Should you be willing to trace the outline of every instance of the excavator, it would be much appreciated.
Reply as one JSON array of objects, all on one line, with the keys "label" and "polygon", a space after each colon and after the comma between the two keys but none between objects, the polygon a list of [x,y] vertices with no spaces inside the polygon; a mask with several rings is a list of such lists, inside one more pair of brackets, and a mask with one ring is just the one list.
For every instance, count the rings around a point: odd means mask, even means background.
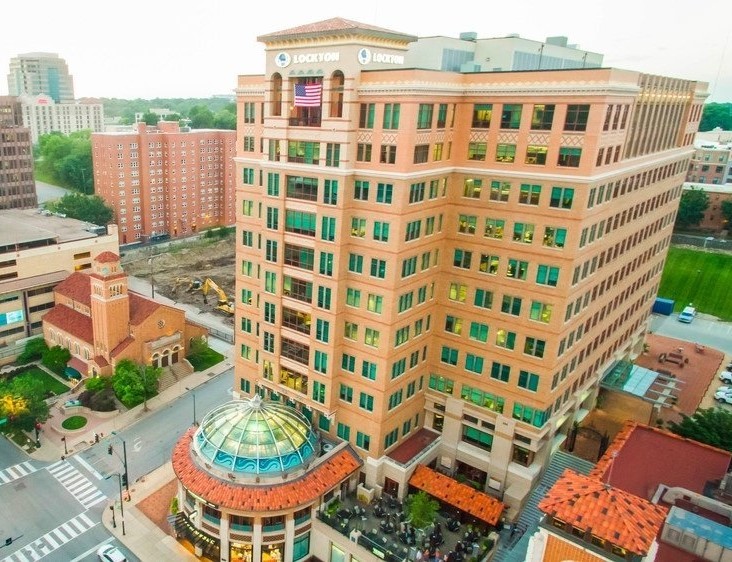
[{"label": "excavator", "polygon": [[188,277],[176,277],[171,289],[172,294],[176,294],[179,288],[179,287],[185,286],[184,292],[192,292],[196,290],[201,289],[202,285],[202,281],[199,279],[192,279]]},{"label": "excavator", "polygon": [[234,303],[228,299],[226,294],[214,281],[207,277],[200,288],[203,294],[204,303],[207,303],[207,294],[212,290],[217,294],[217,304],[215,305],[215,309],[229,316],[234,316]]}]

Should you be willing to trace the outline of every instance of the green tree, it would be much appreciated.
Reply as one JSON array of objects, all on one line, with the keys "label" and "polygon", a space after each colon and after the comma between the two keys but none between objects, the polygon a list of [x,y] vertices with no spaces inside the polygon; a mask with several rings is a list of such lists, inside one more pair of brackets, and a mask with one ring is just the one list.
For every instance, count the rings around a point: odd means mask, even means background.
[{"label": "green tree", "polygon": [[112,208],[108,206],[102,198],[97,195],[86,195],[78,193],[68,193],[61,198],[54,206],[55,210],[70,217],[97,225],[103,226],[109,224],[113,219],[113,212]]},{"label": "green tree", "polygon": [[710,131],[717,127],[727,131],[732,129],[732,103],[707,103],[704,107],[699,127],[699,131]]},{"label": "green tree", "polygon": [[192,129],[199,129],[214,128],[214,113],[207,107],[203,105],[194,105],[189,112],[188,117],[191,121],[190,125]]},{"label": "green tree", "polygon": [[159,115],[149,111],[145,111],[142,116],[142,121],[149,125],[156,125],[160,119]]},{"label": "green tree", "polygon": [[36,167],[39,176],[57,185],[88,194],[94,192],[91,144],[91,132],[87,130],[72,133],[68,136],[58,132],[43,135],[39,138]]},{"label": "green tree", "polygon": [[684,229],[696,226],[700,223],[709,204],[709,198],[706,192],[702,190],[693,188],[683,191],[680,199],[678,212],[676,220],[675,227],[680,229]]},{"label": "green tree", "polygon": [[71,357],[69,350],[60,346],[54,346],[45,351],[42,356],[42,364],[55,373],[59,375],[63,375],[66,366]]},{"label": "green tree", "polygon": [[0,385],[0,416],[7,416],[11,425],[29,431],[33,429],[36,421],[44,422],[48,419],[49,411],[48,405],[45,401],[44,388],[42,381],[38,380],[32,373],[28,373],[14,377],[7,383]]},{"label": "green tree", "polygon": [[111,381],[110,377],[102,376],[95,376],[95,377],[86,378],[85,385],[86,390],[93,392],[98,392],[110,387],[111,385]]},{"label": "green tree", "polygon": [[732,452],[732,412],[722,408],[698,409],[691,417],[683,414],[680,423],[672,422],[668,424],[670,430],[677,435]]},{"label": "green tree", "polygon": [[44,352],[48,350],[48,347],[43,337],[36,337],[27,341],[23,352],[18,357],[16,361],[18,364],[23,365],[41,359]]},{"label": "green tree", "polygon": [[439,503],[426,493],[422,491],[418,492],[407,497],[405,502],[408,519],[415,528],[419,529],[423,529],[434,522],[437,513],[439,509]]},{"label": "green tree", "polygon": [[217,129],[236,130],[237,123],[236,108],[236,104],[230,104],[215,114],[214,121],[214,127]]},{"label": "green tree", "polygon": [[726,227],[728,228],[731,223],[732,225],[732,200],[725,200],[721,202],[720,210],[721,209],[722,216],[723,216],[727,223]]},{"label": "green tree", "polygon": [[153,396],[157,393],[158,383],[162,369],[149,366],[144,367],[136,364],[130,360],[126,359],[119,362],[115,369],[115,373],[111,378],[112,387],[118,399],[127,407],[133,407]]}]

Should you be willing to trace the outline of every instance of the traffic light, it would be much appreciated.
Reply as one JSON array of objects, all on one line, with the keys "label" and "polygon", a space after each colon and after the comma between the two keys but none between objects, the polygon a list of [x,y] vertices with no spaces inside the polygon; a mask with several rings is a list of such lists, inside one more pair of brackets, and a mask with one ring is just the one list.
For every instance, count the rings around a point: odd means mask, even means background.
[{"label": "traffic light", "polygon": [[12,544],[13,540],[13,538],[11,537],[9,537],[5,539],[5,546],[10,546]]},{"label": "traffic light", "polygon": [[126,487],[128,483],[128,478],[126,473],[123,473],[121,477],[121,482],[122,486]]},{"label": "traffic light", "polygon": [[107,450],[108,454],[111,455],[113,454],[113,448],[112,444],[109,444]]}]

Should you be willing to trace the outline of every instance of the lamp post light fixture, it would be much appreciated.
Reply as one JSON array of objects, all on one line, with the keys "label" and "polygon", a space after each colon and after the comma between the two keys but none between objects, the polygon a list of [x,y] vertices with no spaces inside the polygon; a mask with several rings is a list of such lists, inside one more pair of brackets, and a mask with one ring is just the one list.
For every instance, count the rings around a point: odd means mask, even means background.
[{"label": "lamp post light fixture", "polygon": [[190,391],[192,396],[193,402],[193,425],[196,426],[198,425],[197,421],[196,410],[196,397],[195,392],[192,388],[186,387],[184,388],[189,391]]},{"label": "lamp post light fixture", "polygon": [[[124,503],[122,493],[122,484],[123,476],[119,473],[114,473],[105,477],[106,480],[116,475],[118,477],[120,506],[122,534],[124,537],[125,533],[124,508]],[[110,510],[112,511],[113,524],[113,528],[116,528],[115,518],[114,511],[114,506],[110,506]]]},{"label": "lamp post light fixture", "polygon": [[67,443],[66,436],[62,436],[61,439],[64,445],[64,454],[67,455],[68,455]]}]

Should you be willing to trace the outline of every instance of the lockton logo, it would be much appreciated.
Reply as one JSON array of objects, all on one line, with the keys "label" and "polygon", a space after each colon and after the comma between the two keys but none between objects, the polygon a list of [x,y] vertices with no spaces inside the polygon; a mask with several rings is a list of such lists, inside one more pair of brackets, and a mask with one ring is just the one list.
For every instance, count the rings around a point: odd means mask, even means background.
[{"label": "lockton logo", "polygon": [[275,61],[276,65],[281,68],[285,68],[291,64],[291,58],[289,54],[285,52],[281,52],[275,56]]},{"label": "lockton logo", "polygon": [[371,62],[371,58],[372,58],[370,50],[367,48],[361,48],[358,52],[358,60],[360,64],[365,65]]}]

